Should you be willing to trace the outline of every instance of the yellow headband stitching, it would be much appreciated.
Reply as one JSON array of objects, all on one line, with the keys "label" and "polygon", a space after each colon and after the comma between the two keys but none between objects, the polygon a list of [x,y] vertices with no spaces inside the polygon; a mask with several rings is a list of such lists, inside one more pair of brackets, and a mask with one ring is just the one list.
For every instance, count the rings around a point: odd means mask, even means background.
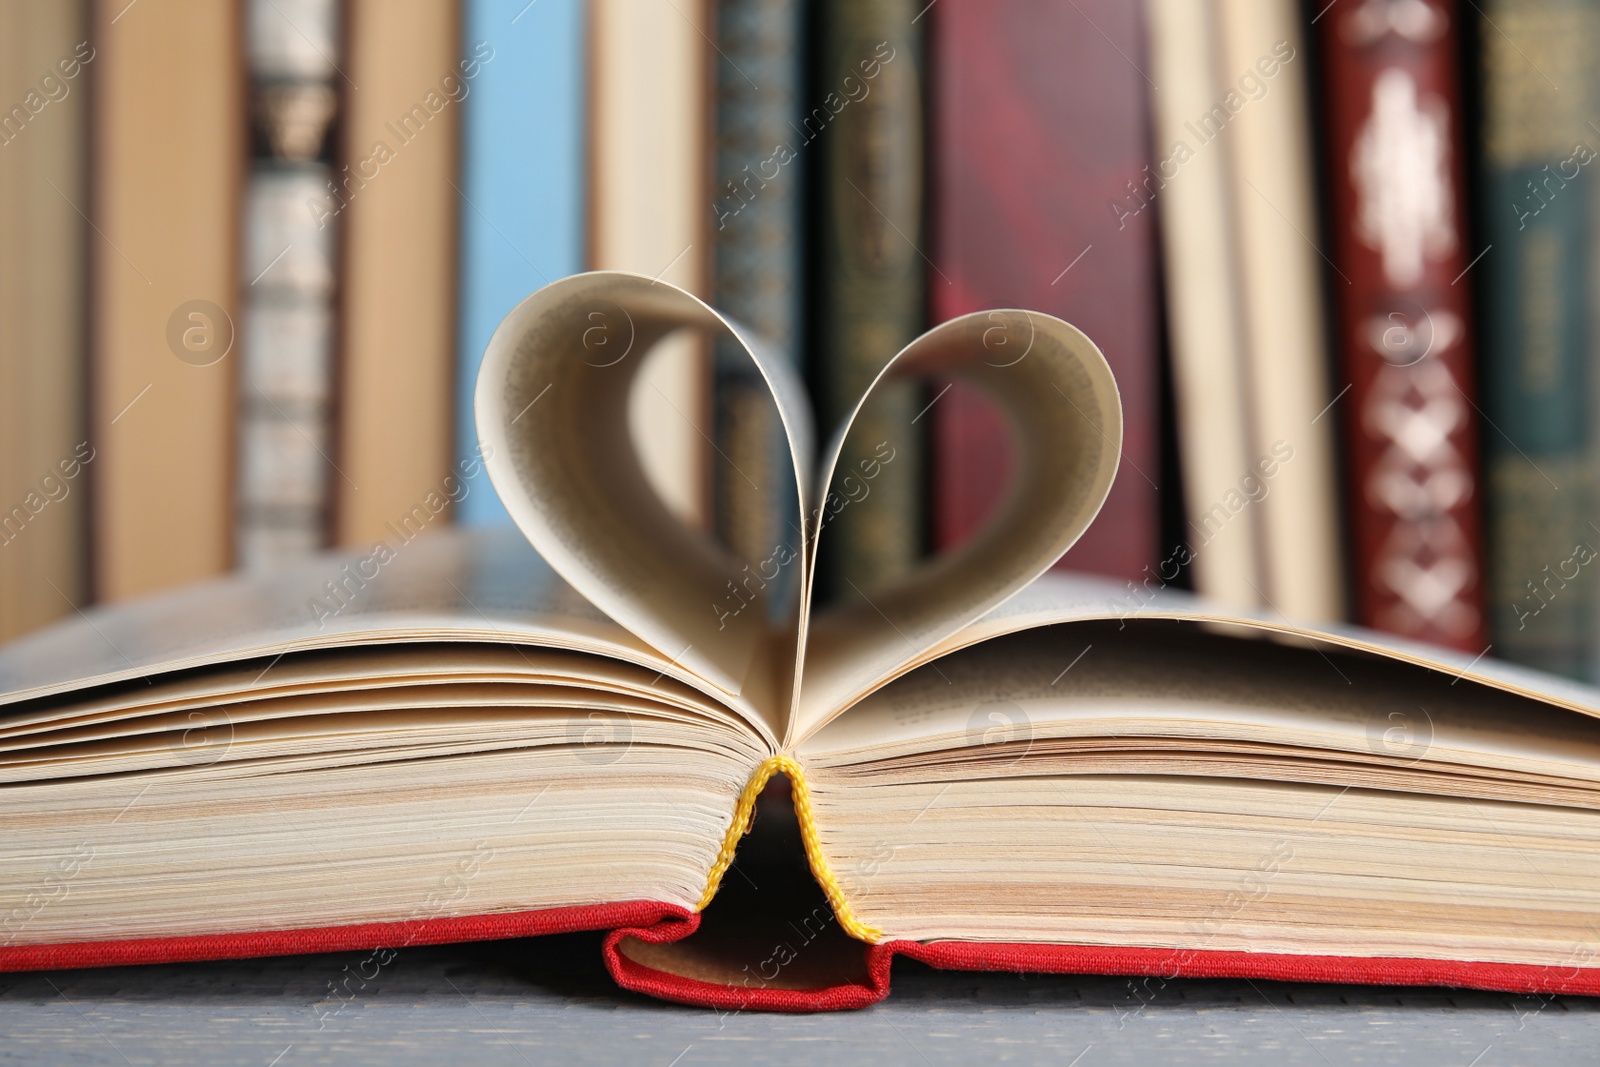
[{"label": "yellow headband stitching", "polygon": [[882,933],[856,919],[837,880],[829,868],[821,849],[811,806],[809,792],[801,766],[790,756],[769,757],[757,770],[741,792],[732,821],[711,871],[706,889],[696,907],[696,911],[704,910],[711,901],[734,858],[739,841],[750,829],[757,797],[773,775],[781,771],[790,779],[795,807],[807,856],[812,873],[822,888],[842,928],[854,938],[875,943],[883,937]]}]

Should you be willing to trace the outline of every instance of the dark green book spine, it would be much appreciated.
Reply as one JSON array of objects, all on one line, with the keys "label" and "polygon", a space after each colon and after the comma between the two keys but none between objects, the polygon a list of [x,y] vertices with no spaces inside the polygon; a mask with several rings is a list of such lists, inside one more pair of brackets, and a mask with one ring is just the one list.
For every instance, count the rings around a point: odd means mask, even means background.
[{"label": "dark green book spine", "polygon": [[[811,90],[801,122],[802,142],[819,156],[818,202],[815,214],[817,257],[813,351],[822,435],[828,438],[886,362],[925,326],[924,173],[922,34],[917,16],[924,4],[903,0],[829,0],[821,5]],[[839,468],[855,480],[834,485],[842,504],[831,508],[821,552],[824,581],[833,596],[854,596],[907,571],[922,553],[925,539],[922,392],[917,384],[899,384],[865,411]]]},{"label": "dark green book spine", "polygon": [[1497,0],[1484,6],[1482,19],[1483,155],[1480,208],[1488,251],[1483,255],[1485,452],[1492,626],[1495,656],[1579,678],[1594,678],[1597,603],[1600,599],[1600,529],[1596,523],[1591,421],[1590,365],[1594,350],[1588,307],[1595,278],[1591,220],[1600,167],[1591,119],[1595,100],[1594,55],[1600,44],[1600,11],[1583,0]]},{"label": "dark green book spine", "polygon": [[[805,81],[800,0],[719,0],[716,10],[714,181],[712,201],[713,305],[750,328],[799,368],[803,341],[801,315],[804,268],[801,216],[806,161],[798,149],[795,130]],[[714,458],[712,487],[714,528],[721,541],[752,565],[798,553],[800,540],[787,445],[769,392],[746,357],[724,338],[714,353],[714,436],[719,456]]]}]

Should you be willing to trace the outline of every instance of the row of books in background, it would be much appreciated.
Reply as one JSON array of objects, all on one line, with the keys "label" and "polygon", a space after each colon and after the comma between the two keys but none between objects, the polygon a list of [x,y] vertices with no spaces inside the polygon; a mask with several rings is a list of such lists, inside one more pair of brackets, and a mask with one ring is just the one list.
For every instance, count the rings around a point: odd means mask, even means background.
[{"label": "row of books in background", "polygon": [[[1142,198],[1161,204],[1169,334],[1189,530],[1205,539],[1193,567],[1196,586],[1267,611],[1335,616],[1346,604],[1358,623],[1574,676],[1595,677],[1600,582],[1584,568],[1596,557],[1593,360],[1594,180],[1582,171],[1594,157],[1596,77],[1586,57],[1600,44],[1600,6],[1567,0],[1345,0],[1302,7],[1276,0],[1154,1],[1149,5],[1156,158]],[[1250,485],[1229,480],[1260,456],[1272,458]]]},{"label": "row of books in background", "polygon": [[456,352],[480,352],[494,321],[543,281],[582,269],[581,9],[569,0],[527,5],[478,0],[103,0],[48,3],[0,3],[0,177],[5,189],[0,247],[0,374],[0,639],[26,631],[95,601],[115,600],[245,567],[271,566],[335,545],[370,545],[492,509],[493,493],[477,464],[462,470],[471,420],[457,414],[470,372]]},{"label": "row of books in background", "polygon": [[[1126,415],[1122,470],[1104,514],[1062,565],[1124,579],[1130,606],[1173,584],[1272,614],[1353,622],[1585,677],[1600,656],[1592,380],[1595,112],[1600,8],[1579,0],[1145,0],[937,0],[246,0],[0,6],[1,171],[9,187],[0,224],[0,436],[0,636],[16,634],[83,605],[337,545],[405,540],[433,522],[506,521],[477,461],[470,406],[476,364],[496,323],[522,296],[581,268],[625,268],[682,285],[753,328],[806,377],[825,432],[843,417],[889,356],[929,325],[981,308],[1031,308],[1073,321],[1102,347],[1117,374]],[[1003,505],[1011,462],[1006,426],[980,394],[956,381],[899,387],[865,413],[864,447],[892,440],[892,456],[828,535],[826,581],[833,596],[864,591],[972,538]],[[735,352],[680,340],[644,369],[633,414],[648,475],[674,510],[756,562],[793,543],[798,517],[770,491],[788,458],[765,389]]]},{"label": "row of books in background", "polygon": [[1203,539],[1193,564],[1197,587],[1266,611],[1336,617],[1345,605],[1360,624],[1580,677],[1595,676],[1600,583],[1585,567],[1596,557],[1593,359],[1593,226],[1596,80],[1587,56],[1600,44],[1600,6],[1566,0],[1498,0],[1480,5],[1433,0],[1347,0],[1302,7],[1278,0],[1152,1],[1149,10],[1155,158],[1138,198],[1161,209],[1169,337],[1189,534]]}]

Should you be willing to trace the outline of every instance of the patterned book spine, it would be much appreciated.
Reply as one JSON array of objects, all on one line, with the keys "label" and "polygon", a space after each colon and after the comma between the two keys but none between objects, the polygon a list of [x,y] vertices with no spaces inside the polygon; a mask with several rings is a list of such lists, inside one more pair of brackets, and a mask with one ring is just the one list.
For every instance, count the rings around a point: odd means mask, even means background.
[{"label": "patterned book spine", "polygon": [[1579,0],[1502,0],[1484,5],[1481,44],[1483,103],[1481,210],[1488,251],[1480,268],[1484,278],[1486,453],[1492,634],[1500,657],[1577,677],[1592,676],[1600,565],[1594,564],[1600,543],[1594,506],[1594,462],[1590,450],[1590,361],[1594,359],[1588,310],[1594,278],[1591,223],[1597,138],[1595,127],[1595,49],[1600,46],[1600,10]]},{"label": "patterned book spine", "polygon": [[[799,368],[803,268],[800,217],[804,161],[795,144],[802,84],[801,10],[797,0],[721,0],[716,15],[718,46],[726,62],[716,64],[714,158],[712,214],[714,305],[752,329]],[[783,543],[798,551],[787,445],[766,388],[746,358],[725,340],[718,343],[714,356],[714,436],[721,461],[712,464],[713,517],[718,538],[752,564],[770,557]]]},{"label": "patterned book spine", "polygon": [[252,0],[247,28],[255,133],[253,158],[245,195],[241,315],[243,363],[239,378],[236,562],[245,567],[271,565],[314,552],[325,543],[328,526],[330,423],[333,370],[335,239],[328,146],[337,100],[334,83],[340,13],[338,0],[303,0],[283,6],[271,0]]},{"label": "patterned book spine", "polygon": [[[797,132],[800,152],[817,154],[816,277],[812,291],[816,329],[811,339],[823,438],[830,436],[889,358],[922,330],[925,314],[924,272],[928,269],[921,246],[924,196],[920,4],[910,0],[831,0],[822,6],[813,83]],[[840,457],[840,470],[872,469],[875,473],[830,522],[821,557],[826,585],[834,596],[852,596],[906,572],[921,554],[924,543],[921,390],[912,382],[887,390],[857,419],[852,448]]]},{"label": "patterned book spine", "polygon": [[1340,365],[1350,393],[1342,401],[1358,621],[1365,625],[1478,654],[1486,649],[1476,406],[1469,316],[1472,255],[1464,225],[1461,95],[1457,57],[1458,9],[1450,0],[1365,0],[1331,10],[1319,26],[1325,76],[1329,177]]}]

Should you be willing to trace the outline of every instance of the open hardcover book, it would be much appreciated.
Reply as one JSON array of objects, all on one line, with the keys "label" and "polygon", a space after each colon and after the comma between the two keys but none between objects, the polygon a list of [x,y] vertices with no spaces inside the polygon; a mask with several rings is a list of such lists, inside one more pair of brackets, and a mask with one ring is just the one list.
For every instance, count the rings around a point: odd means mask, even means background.
[{"label": "open hardcover book", "polygon": [[[1069,324],[1034,312],[996,311],[941,324],[891,359],[863,406],[895,375],[963,377],[1006,413],[1019,461],[1002,506],[972,542],[908,575],[820,605],[813,590],[829,537],[904,442],[850,440],[848,424],[816,453],[799,383],[746,332],[682,290],[633,275],[595,272],[554,283],[518,305],[490,341],[475,399],[482,461],[519,529],[422,531],[462,483],[452,479],[370,548],[94,611],[0,652],[0,970],[371,949],[375,968],[411,944],[604,928],[607,965],[625,987],[730,1009],[855,1007],[883,997],[896,953],[945,967],[1447,984],[1525,991],[1600,993],[1600,693],[1557,680],[1352,630],[1322,633],[1277,617],[1240,618],[1160,587],[1046,573],[1093,519],[1118,469],[1121,414],[1113,376],[1092,342]],[[644,476],[627,414],[637,372],[659,340],[681,329],[734,337],[768,383],[794,458],[787,485],[763,487],[794,508],[793,537],[762,560],[738,559],[667,510]],[[786,812],[757,810],[758,795],[776,773],[790,782],[797,884],[763,886],[731,869]],[[758,912],[807,889],[823,904],[769,933],[731,917],[712,932],[720,886]]]}]

